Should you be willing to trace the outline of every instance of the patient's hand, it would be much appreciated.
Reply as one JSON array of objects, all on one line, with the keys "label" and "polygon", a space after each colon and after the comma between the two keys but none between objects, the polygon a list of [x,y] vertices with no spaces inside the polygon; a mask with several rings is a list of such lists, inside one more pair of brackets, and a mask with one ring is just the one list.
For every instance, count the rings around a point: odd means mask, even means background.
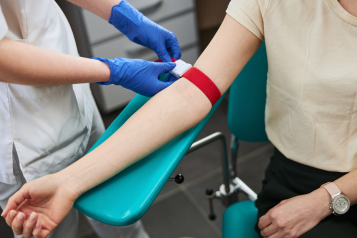
[{"label": "patient's hand", "polygon": [[321,220],[328,216],[332,212],[329,208],[330,197],[326,191],[322,188],[321,188],[309,194],[295,197],[282,201],[276,206],[269,210],[269,212],[260,218],[258,225],[261,230],[261,235],[268,238],[272,237],[277,238],[293,238],[298,237],[315,227]]},{"label": "patient's hand", "polygon": [[2,216],[6,217],[7,224],[13,229],[14,233],[18,235],[23,234],[24,238],[35,236],[33,237],[40,238],[47,237],[60,223],[66,216],[72,207],[75,201],[78,196],[76,192],[68,186],[63,183],[54,175],[48,175],[46,176],[25,184],[22,188],[11,197],[2,215]]}]

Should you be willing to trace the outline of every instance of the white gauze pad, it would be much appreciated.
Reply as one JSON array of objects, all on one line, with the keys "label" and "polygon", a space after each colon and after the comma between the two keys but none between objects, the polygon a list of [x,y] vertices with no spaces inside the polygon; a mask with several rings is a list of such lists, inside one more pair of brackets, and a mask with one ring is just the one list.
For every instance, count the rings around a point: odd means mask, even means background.
[{"label": "white gauze pad", "polygon": [[185,62],[181,60],[178,60],[174,63],[176,63],[176,67],[172,70],[169,72],[173,75],[178,78],[181,78],[192,66],[192,65]]}]

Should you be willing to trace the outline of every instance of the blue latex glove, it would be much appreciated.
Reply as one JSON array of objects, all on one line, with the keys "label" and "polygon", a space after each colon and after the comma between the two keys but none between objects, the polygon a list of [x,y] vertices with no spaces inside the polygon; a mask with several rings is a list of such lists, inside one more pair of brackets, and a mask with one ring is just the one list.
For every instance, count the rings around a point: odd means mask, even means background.
[{"label": "blue latex glove", "polygon": [[178,81],[178,78],[170,73],[167,73],[169,74],[165,77],[164,82],[172,82],[172,83],[176,81],[177,79]]},{"label": "blue latex glove", "polygon": [[107,82],[98,82],[98,84],[103,85],[108,85],[110,84],[119,85],[125,88],[133,91],[142,95],[150,97],[154,95],[172,84],[175,81],[164,82],[159,80],[159,76],[163,73],[166,73],[175,68],[176,64],[172,62],[165,63],[159,63],[137,59],[130,59],[120,58],[112,59],[100,58],[96,57],[95,59],[109,64],[110,70],[111,71],[110,80]]},{"label": "blue latex glove", "polygon": [[149,19],[142,14],[133,7],[126,1],[122,0],[118,5],[113,6],[109,22],[111,24],[128,37],[131,41],[154,50],[160,59],[165,62],[171,62],[170,56],[176,59],[181,59],[181,51],[176,37],[174,33],[167,30]]}]

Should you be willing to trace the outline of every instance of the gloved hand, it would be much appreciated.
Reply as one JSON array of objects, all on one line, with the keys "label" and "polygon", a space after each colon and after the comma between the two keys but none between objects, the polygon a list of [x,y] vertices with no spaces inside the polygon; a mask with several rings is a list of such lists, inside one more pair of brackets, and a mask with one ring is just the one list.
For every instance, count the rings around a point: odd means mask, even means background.
[{"label": "gloved hand", "polygon": [[163,80],[163,82],[168,82],[172,83],[178,80],[178,78],[170,73],[169,72]]},{"label": "gloved hand", "polygon": [[[167,82],[176,82],[174,81],[178,80],[178,78],[172,74],[171,73],[167,73],[166,77],[163,79],[162,80],[162,81]],[[176,59],[172,57],[171,58],[172,62],[176,62]],[[163,61],[159,59],[154,62],[161,62]]]},{"label": "gloved hand", "polygon": [[157,63],[138,59],[131,59],[119,58],[113,59],[99,58],[97,57],[93,59],[108,63],[111,71],[110,80],[107,82],[98,82],[98,84],[103,85],[107,85],[112,84],[119,85],[142,95],[150,97],[154,95],[164,89],[170,85],[174,82],[173,80],[166,82],[160,81],[159,78],[160,74],[166,73],[175,68],[176,64],[172,62]]},{"label": "gloved hand", "polygon": [[170,56],[176,59],[180,59],[181,55],[181,51],[175,34],[169,31],[157,24],[152,21],[146,17],[129,4],[126,0],[122,0],[119,4],[113,7],[109,21],[109,23],[116,27],[120,31],[128,37],[131,41],[154,50],[160,59],[165,62],[171,62]]}]

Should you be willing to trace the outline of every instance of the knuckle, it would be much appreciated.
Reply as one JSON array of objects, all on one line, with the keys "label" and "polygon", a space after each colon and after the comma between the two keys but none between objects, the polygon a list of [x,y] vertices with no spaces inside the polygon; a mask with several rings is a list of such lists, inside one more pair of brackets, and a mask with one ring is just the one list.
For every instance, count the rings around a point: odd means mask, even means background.
[{"label": "knuckle", "polygon": [[278,220],[276,223],[277,227],[280,228],[284,228],[286,226],[286,222],[283,220]]},{"label": "knuckle", "polygon": [[269,215],[270,218],[274,220],[275,220],[278,218],[278,214],[275,209],[274,211],[272,211]]}]

